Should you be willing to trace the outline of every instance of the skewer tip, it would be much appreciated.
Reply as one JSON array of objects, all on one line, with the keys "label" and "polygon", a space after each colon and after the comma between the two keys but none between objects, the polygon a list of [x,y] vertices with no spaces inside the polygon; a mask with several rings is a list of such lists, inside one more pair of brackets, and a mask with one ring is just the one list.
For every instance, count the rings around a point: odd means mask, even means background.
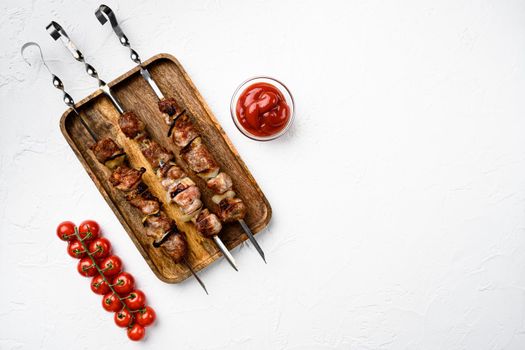
[{"label": "skewer tip", "polygon": [[198,275],[197,274],[193,269],[190,264],[187,260],[188,259],[184,258],[184,262],[185,264],[188,268],[197,281],[204,290],[207,295],[209,295],[209,294],[205,285]]},{"label": "skewer tip", "polygon": [[243,219],[238,220],[238,221],[242,228],[245,233],[254,246],[261,257],[265,263],[266,265],[268,261],[266,261],[264,252],[258,243],[250,229],[246,223]]}]

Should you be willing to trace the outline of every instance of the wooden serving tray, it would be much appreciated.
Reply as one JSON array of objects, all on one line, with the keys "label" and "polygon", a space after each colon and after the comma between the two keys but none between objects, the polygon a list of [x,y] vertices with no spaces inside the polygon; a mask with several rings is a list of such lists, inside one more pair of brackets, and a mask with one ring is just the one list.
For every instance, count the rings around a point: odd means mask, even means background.
[{"label": "wooden serving tray", "polygon": [[[269,202],[200,94],[181,65],[173,56],[166,54],[158,54],[144,63],[165,96],[175,98],[180,105],[187,109],[194,118],[204,141],[222,168],[232,177],[235,191],[248,207],[245,220],[254,233],[260,232],[269,222],[272,212]],[[177,283],[192,275],[184,264],[175,264],[163,251],[152,246],[152,239],[147,237],[141,221],[143,215],[125,200],[121,192],[113,188],[108,181],[110,171],[103,165],[98,162],[89,148],[94,141],[73,110],[69,109],[63,115],[60,121],[61,131],[78,158],[144,258],[154,273],[164,282]],[[125,150],[133,167],[143,167],[147,169],[143,178],[153,194],[164,204],[164,208],[169,216],[176,220],[178,227],[186,233],[189,249],[188,262],[197,271],[203,269],[222,255],[211,239],[204,238],[196,230],[193,224],[180,222],[181,213],[175,205],[166,203],[165,193],[151,167],[140,151],[135,141],[127,139],[118,128],[117,122],[119,114],[108,98],[99,89],[76,104],[76,109],[99,138],[110,136]],[[206,187],[205,182],[189,170],[178,155],[179,150],[167,136],[168,127],[164,121],[164,115],[158,111],[157,98],[136,67],[108,84],[127,111],[133,111],[146,123],[149,134],[164,147],[174,152],[178,163],[201,189],[203,201],[207,207],[214,208],[211,200],[212,194]],[[238,223],[224,224],[220,237],[230,250],[238,246],[247,238]]]}]

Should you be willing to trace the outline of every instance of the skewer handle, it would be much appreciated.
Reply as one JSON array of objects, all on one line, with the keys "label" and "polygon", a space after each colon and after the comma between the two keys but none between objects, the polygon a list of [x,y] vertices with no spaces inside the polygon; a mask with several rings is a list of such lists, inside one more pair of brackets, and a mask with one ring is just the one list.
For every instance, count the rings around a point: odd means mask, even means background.
[{"label": "skewer handle", "polygon": [[28,42],[21,46],[21,53],[22,57],[27,64],[31,66],[30,62],[26,58],[24,55],[24,51],[31,46],[35,46],[39,49],[40,58],[44,66],[52,77],[52,82],[54,87],[62,91],[63,95],[63,101],[68,107],[72,108],[75,113],[80,117],[81,122],[91,136],[96,142],[97,138],[93,131],[92,131],[76,109],[74,100],[69,93],[67,93],[61,79],[51,71],[45,60],[43,55],[42,50],[39,44],[35,42]]},{"label": "skewer handle", "polygon": [[24,55],[24,51],[31,46],[36,46],[39,52],[41,60],[44,66],[52,77],[52,82],[54,87],[62,91],[63,95],[63,102],[69,107],[74,108],[75,103],[71,95],[67,93],[61,79],[51,71],[44,58],[42,50],[39,44],[35,42],[27,42],[21,46],[21,55],[25,62],[30,66],[31,66],[30,62],[26,58]]},{"label": "skewer handle", "polygon": [[61,25],[54,21],[52,21],[46,28],[48,32],[54,40],[61,39],[62,42],[70,52],[75,59],[85,65],[85,70],[88,75],[96,79],[101,90],[109,97],[111,101],[120,113],[124,113],[124,108],[113,93],[110,88],[103,80],[99,78],[98,74],[94,67],[85,61],[83,54],[78,49],[71,40]]},{"label": "skewer handle", "polygon": [[138,54],[135,50],[131,48],[129,40],[121,28],[112,9],[106,5],[100,5],[98,9],[96,10],[95,15],[101,24],[103,25],[109,20],[112,27],[121,44],[126,47],[130,50],[130,57],[133,62],[140,66],[140,73],[151,87],[159,99],[163,99],[164,97],[159,87],[151,77],[150,72],[146,68],[142,66],[141,60]]},{"label": "skewer handle", "polygon": [[95,11],[95,15],[101,24],[102,26],[109,20],[111,25],[121,44],[126,47],[130,50],[130,57],[132,61],[141,66],[141,61],[139,56],[137,52],[131,48],[129,40],[123,32],[119,25],[115,15],[111,8],[106,5],[100,5],[98,9]]},{"label": "skewer handle", "polygon": [[84,64],[85,68],[87,74],[96,79],[97,79],[99,86],[105,85],[105,82],[99,78],[98,74],[94,67],[86,62],[82,53],[71,40],[66,32],[61,25],[54,21],[52,21],[46,28],[51,37],[56,41],[56,40],[60,39],[64,45],[70,52],[74,58],[76,60]]}]

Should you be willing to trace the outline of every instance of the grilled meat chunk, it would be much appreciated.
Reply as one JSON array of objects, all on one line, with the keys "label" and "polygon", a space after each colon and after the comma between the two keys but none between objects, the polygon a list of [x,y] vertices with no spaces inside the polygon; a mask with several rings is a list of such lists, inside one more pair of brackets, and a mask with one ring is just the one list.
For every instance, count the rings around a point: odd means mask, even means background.
[{"label": "grilled meat chunk", "polygon": [[239,220],[244,218],[246,211],[246,207],[242,200],[238,198],[224,198],[219,204],[219,210],[218,215],[222,222],[231,222]]},{"label": "grilled meat chunk", "polygon": [[196,186],[189,186],[188,188],[179,193],[173,197],[173,201],[179,206],[182,208],[186,207],[190,205],[196,200],[200,199],[201,195],[199,188]]},{"label": "grilled meat chunk", "polygon": [[175,224],[172,219],[170,219],[162,210],[156,215],[152,215],[145,218],[144,224],[147,228],[147,235],[156,239],[160,238],[165,233],[175,228],[176,228]]},{"label": "grilled meat chunk", "polygon": [[171,166],[167,172],[166,177],[174,180],[178,180],[183,178],[187,176],[183,170],[179,167],[175,165],[173,166]]},{"label": "grilled meat chunk", "polygon": [[120,128],[125,135],[130,138],[135,138],[145,130],[145,124],[132,112],[126,112],[120,116],[118,122]]},{"label": "grilled meat chunk", "polygon": [[158,168],[164,165],[169,163],[174,157],[173,153],[170,152],[164,148],[156,142],[150,139],[146,139],[141,142],[141,150],[143,154],[148,161],[154,168]]},{"label": "grilled meat chunk", "polygon": [[208,211],[208,209],[203,209],[199,214],[196,220],[196,227],[199,232],[206,237],[210,237],[216,235],[221,231],[222,227],[220,221],[216,215]]},{"label": "grilled meat chunk", "polygon": [[198,137],[186,147],[181,151],[181,156],[189,166],[195,173],[198,173],[212,169],[218,167],[212,156],[207,148],[203,143],[201,138]]},{"label": "grilled meat chunk", "polygon": [[170,162],[170,163],[166,165],[162,165],[157,171],[157,176],[162,180],[164,189],[168,187],[172,184],[187,176],[185,172],[181,168],[174,164]]},{"label": "grilled meat chunk", "polygon": [[103,164],[107,161],[113,158],[123,154],[122,149],[110,138],[103,138],[94,144],[91,148],[96,158],[99,162]]},{"label": "grilled meat chunk", "polygon": [[207,181],[207,187],[211,189],[214,193],[218,194],[222,194],[226,192],[232,188],[232,181],[231,177],[227,174],[223,172],[220,172],[216,177],[211,179]]},{"label": "grilled meat chunk", "polygon": [[187,115],[181,115],[175,122],[173,129],[173,141],[177,146],[181,147],[185,147],[194,139],[199,136],[198,132],[195,127],[191,118]]},{"label": "grilled meat chunk", "polygon": [[133,196],[132,198],[127,196],[126,198],[130,204],[139,209],[143,214],[148,215],[153,215],[159,213],[161,206],[157,198],[152,195],[149,191],[147,191],[141,194]]},{"label": "grilled meat chunk", "polygon": [[175,115],[175,114],[177,110],[177,104],[174,98],[165,98],[161,100],[158,103],[159,110],[163,113],[165,113],[171,116]]},{"label": "grilled meat chunk", "polygon": [[173,259],[175,263],[180,263],[184,258],[188,250],[186,238],[182,232],[178,232],[178,233],[170,235],[166,240],[161,246],[164,248],[166,253]]},{"label": "grilled meat chunk", "polygon": [[184,215],[190,215],[190,216],[194,214],[200,209],[202,208],[203,204],[201,200],[200,199],[196,199],[187,206],[181,207],[180,208]]},{"label": "grilled meat chunk", "polygon": [[116,188],[125,192],[129,191],[135,188],[141,181],[142,175],[145,171],[145,168],[135,169],[123,165],[116,168],[112,173],[109,179],[110,183]]},{"label": "grilled meat chunk", "polygon": [[[169,198],[173,199],[175,197],[180,193],[184,191],[191,186],[195,186],[195,183],[188,177],[186,177],[179,181],[175,181],[169,186],[167,190]],[[163,180],[166,181],[168,180]]]}]

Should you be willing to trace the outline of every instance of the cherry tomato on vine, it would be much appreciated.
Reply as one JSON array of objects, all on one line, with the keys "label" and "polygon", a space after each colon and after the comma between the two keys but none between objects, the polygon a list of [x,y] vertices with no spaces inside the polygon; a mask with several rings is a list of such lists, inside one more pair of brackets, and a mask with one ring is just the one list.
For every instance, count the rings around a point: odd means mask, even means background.
[{"label": "cherry tomato on vine", "polygon": [[127,335],[128,333],[128,338],[134,341],[138,341],[145,337],[145,328],[137,324],[134,324],[132,327],[128,328]]},{"label": "cherry tomato on vine", "polygon": [[89,245],[88,249],[89,251],[95,259],[101,259],[106,257],[110,254],[111,250],[111,245],[110,241],[105,238],[101,237],[90,242]]},{"label": "cherry tomato on vine", "polygon": [[91,258],[87,257],[80,260],[77,266],[77,269],[80,274],[86,277],[91,277],[97,274],[97,270],[92,261]]},{"label": "cherry tomato on vine", "polygon": [[131,324],[133,320],[133,316],[127,309],[123,308],[123,309],[115,313],[114,318],[115,323],[120,327],[126,328],[127,327]]},{"label": "cherry tomato on vine", "polygon": [[126,272],[121,272],[114,278],[112,284],[114,289],[118,294],[123,295],[128,295],[134,288],[135,283],[134,281],[134,277],[130,274]]},{"label": "cherry tomato on vine", "polygon": [[119,273],[122,269],[122,263],[121,259],[117,256],[113,255],[109,257],[104,259],[99,266],[102,271],[104,275],[104,276],[109,277],[113,276]]},{"label": "cherry tomato on vine", "polygon": [[104,295],[110,292],[110,287],[101,275],[97,275],[92,279],[91,284],[91,290],[95,293],[100,295]]},{"label": "cherry tomato on vine", "polygon": [[62,240],[67,241],[76,237],[74,235],[75,231],[75,225],[73,222],[69,221],[64,221],[57,226],[56,233],[58,237]]},{"label": "cherry tomato on vine", "polygon": [[146,301],[146,297],[144,293],[142,291],[138,290],[134,290],[126,297],[124,299],[125,304],[127,305],[129,309],[134,310],[138,310],[144,308]]},{"label": "cherry tomato on vine", "polygon": [[80,259],[86,257],[87,254],[83,247],[81,242],[77,240],[71,240],[68,242],[68,246],[67,251],[70,256],[74,258]]},{"label": "cherry tomato on vine", "polygon": [[80,237],[84,240],[88,241],[93,240],[99,237],[100,228],[97,222],[96,222],[92,220],[85,220],[80,224],[78,229],[79,231]]},{"label": "cherry tomato on vine", "polygon": [[102,305],[106,311],[111,312],[116,312],[121,310],[123,306],[117,295],[112,292],[105,294],[102,300]]},{"label": "cherry tomato on vine", "polygon": [[156,314],[152,307],[147,306],[143,309],[142,309],[135,313],[135,318],[137,323],[142,326],[146,327],[150,325],[154,322],[156,318]]}]

